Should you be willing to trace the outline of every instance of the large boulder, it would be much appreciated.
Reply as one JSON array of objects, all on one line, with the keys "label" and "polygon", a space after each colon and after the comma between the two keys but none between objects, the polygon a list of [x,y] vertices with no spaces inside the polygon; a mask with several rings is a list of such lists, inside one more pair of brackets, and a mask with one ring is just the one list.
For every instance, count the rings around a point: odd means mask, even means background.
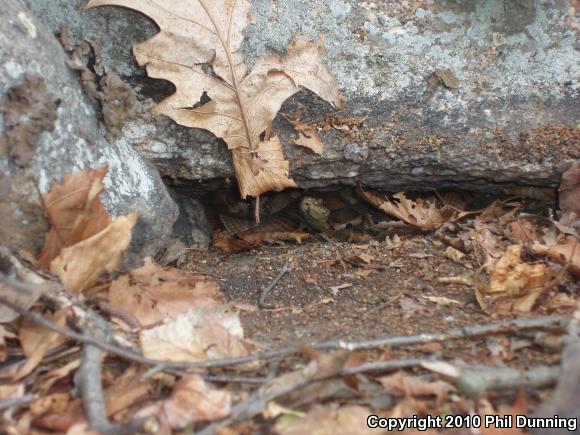
[{"label": "large boulder", "polygon": [[[290,145],[292,132],[287,122],[279,118],[274,127],[281,131],[286,153],[291,162],[291,173],[301,187],[323,186],[335,183],[353,184],[359,181],[377,188],[393,190],[456,186],[485,189],[513,184],[532,185],[555,185],[562,171],[580,157],[578,121],[578,92],[580,72],[577,37],[578,19],[568,1],[502,0],[423,2],[332,0],[254,0],[255,23],[248,28],[244,51],[249,64],[258,56],[274,52],[282,54],[295,34],[314,39],[325,33],[328,49],[324,59],[336,76],[346,99],[346,111],[335,116],[321,134],[327,148],[322,157]],[[134,63],[130,47],[156,33],[153,23],[133,11],[117,8],[99,8],[82,13],[83,0],[27,0],[35,12],[54,32],[63,24],[78,38],[88,38],[101,44],[104,63],[130,83],[146,106],[173,92],[166,82],[145,78],[143,70]],[[123,135],[167,177],[197,186],[234,176],[224,145],[209,133],[177,126],[168,120],[144,112],[124,127]],[[304,120],[323,124],[330,107],[307,93],[301,93],[282,108],[291,115],[300,111]],[[339,119],[355,116],[361,120]]]},{"label": "large boulder", "polygon": [[18,249],[38,251],[42,244],[47,226],[36,185],[44,195],[54,183],[60,183],[66,175],[87,168],[110,167],[105,182],[106,191],[101,196],[106,209],[115,217],[135,212],[139,213],[139,221],[133,232],[132,244],[125,258],[127,265],[135,265],[143,256],[156,254],[160,249],[171,244],[173,239],[173,225],[178,215],[178,206],[169,194],[156,169],[134,150],[127,137],[122,136],[116,140],[107,140],[92,103],[88,100],[79,83],[78,77],[67,67],[67,58],[61,46],[46,26],[37,20],[32,12],[18,0],[3,0],[0,11],[0,131],[0,213],[2,220],[0,227],[0,243]]}]

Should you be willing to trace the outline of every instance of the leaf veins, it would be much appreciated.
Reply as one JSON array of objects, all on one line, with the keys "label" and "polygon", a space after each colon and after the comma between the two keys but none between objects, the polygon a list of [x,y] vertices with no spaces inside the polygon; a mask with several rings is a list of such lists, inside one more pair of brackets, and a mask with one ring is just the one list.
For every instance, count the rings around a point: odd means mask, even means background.
[{"label": "leaf veins", "polygon": [[[270,131],[272,122],[284,101],[303,88],[311,90],[337,108],[343,108],[343,99],[339,94],[336,80],[320,58],[324,43],[321,37],[315,44],[301,38],[290,44],[286,58],[282,59],[276,54],[257,59],[252,71],[248,73],[241,51],[245,28],[250,22],[251,3],[247,0],[225,0],[221,1],[199,0],[89,0],[87,8],[110,5],[125,7],[138,11],[154,20],[160,28],[160,32],[145,42],[135,44],[134,53],[139,64],[145,66],[150,77],[168,80],[175,85],[177,91],[154,108],[155,113],[170,116],[176,123],[189,127],[206,129],[225,141],[233,156],[234,166],[242,197],[259,195],[270,190],[278,191],[296,185],[289,175],[289,162],[284,159],[281,143],[278,138],[262,134]],[[215,75],[205,73],[203,64],[211,64]],[[204,104],[198,104],[204,93],[211,99]]]}]

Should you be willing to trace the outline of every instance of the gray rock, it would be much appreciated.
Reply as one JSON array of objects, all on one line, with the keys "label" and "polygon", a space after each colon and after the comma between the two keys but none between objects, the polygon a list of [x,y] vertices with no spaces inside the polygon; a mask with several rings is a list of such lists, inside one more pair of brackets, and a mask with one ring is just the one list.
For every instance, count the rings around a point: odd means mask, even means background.
[{"label": "gray rock", "polygon": [[[392,190],[456,186],[488,190],[508,184],[554,185],[565,168],[580,157],[578,121],[579,106],[578,19],[568,1],[510,0],[400,2],[391,0],[362,2],[351,0],[253,0],[256,21],[248,28],[244,51],[249,64],[258,56],[274,52],[283,54],[293,35],[304,35],[313,39],[325,33],[328,49],[324,58],[338,80],[347,102],[346,113],[333,115],[363,117],[365,127],[354,137],[329,128],[320,134],[328,148],[322,156],[313,156],[309,151],[290,145],[292,132],[285,121],[278,120],[274,128],[281,130],[287,156],[291,161],[291,172],[301,187],[325,186],[336,183],[353,184],[359,181],[374,187]],[[131,83],[146,106],[172,92],[165,82],[146,78],[131,56],[131,45],[156,33],[154,25],[133,11],[117,8],[101,8],[82,13],[83,0],[28,0],[33,10],[53,30],[64,24],[78,37],[89,38],[102,44],[104,63]],[[234,175],[224,146],[207,132],[187,129],[144,113],[124,128],[123,136],[158,167],[164,176],[188,183],[221,180]],[[306,121],[322,121],[331,107],[303,92],[283,106],[284,112],[295,113],[301,110]]]},{"label": "gray rock", "polygon": [[[34,130],[26,138],[28,142],[16,148],[27,152],[15,157],[14,152],[0,153],[0,209],[3,223],[0,227],[0,243],[18,249],[37,251],[42,245],[47,226],[34,182],[35,178],[42,193],[47,193],[53,183],[60,183],[65,175],[87,168],[97,168],[108,164],[109,172],[104,181],[106,190],[101,196],[105,207],[114,217],[134,212],[139,213],[139,220],[133,232],[133,242],[125,258],[127,265],[136,265],[143,256],[155,254],[172,239],[172,226],[178,215],[178,207],[169,194],[156,169],[133,149],[127,137],[111,142],[104,138],[104,133],[98,123],[96,111],[83,92],[76,76],[67,66],[65,54],[58,42],[43,24],[39,22],[24,4],[16,0],[4,0],[0,10],[0,102],[7,103],[8,93],[18,89],[25,94],[30,87],[29,98],[33,98],[28,111],[24,110],[16,128],[7,110],[0,118],[0,138],[6,139],[18,127],[23,127],[23,131]],[[38,124],[44,117],[49,121]]]},{"label": "gray rock", "polygon": [[156,259],[159,264],[166,265],[176,261],[179,267],[182,259],[187,260],[184,254],[191,248],[202,250],[207,250],[211,242],[211,228],[207,219],[204,208],[200,202],[186,195],[174,193],[173,196],[179,207],[180,211],[179,216],[173,226],[173,238],[172,243],[168,245],[166,249],[158,255]]}]

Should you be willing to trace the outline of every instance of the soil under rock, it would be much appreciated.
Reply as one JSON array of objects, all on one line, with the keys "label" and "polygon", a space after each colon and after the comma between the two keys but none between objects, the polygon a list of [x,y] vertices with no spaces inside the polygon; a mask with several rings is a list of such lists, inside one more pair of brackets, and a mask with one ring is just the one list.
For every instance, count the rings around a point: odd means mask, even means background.
[{"label": "soil under rock", "polygon": [[[297,244],[264,245],[249,252],[231,255],[212,250],[208,252],[190,251],[183,267],[189,270],[204,273],[217,281],[231,303],[241,311],[246,335],[269,349],[324,340],[362,340],[390,336],[421,334],[498,321],[483,312],[477,303],[472,286],[439,283],[438,278],[460,276],[479,266],[468,263],[458,264],[444,256],[445,246],[440,242],[422,234],[401,237],[393,236],[384,241],[373,240],[362,243],[350,243],[319,239]],[[438,353],[447,358],[488,365],[509,363],[513,367],[524,367],[536,364],[556,364],[559,357],[534,344],[530,337],[522,337],[520,349],[510,348],[509,341],[498,337],[447,341],[440,345],[416,346],[393,351],[398,356]],[[264,287],[270,284],[286,263],[291,268],[267,295],[265,301],[272,309],[259,308],[258,302]],[[540,306],[531,317],[546,314]]]}]

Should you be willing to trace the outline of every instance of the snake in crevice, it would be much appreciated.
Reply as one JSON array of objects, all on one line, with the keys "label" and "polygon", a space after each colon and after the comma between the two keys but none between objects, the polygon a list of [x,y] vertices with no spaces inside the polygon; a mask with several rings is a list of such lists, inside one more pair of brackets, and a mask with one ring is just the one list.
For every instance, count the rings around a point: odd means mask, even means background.
[{"label": "snake in crevice", "polygon": [[[303,192],[296,189],[288,190],[278,193],[270,193],[261,197],[260,204],[261,222],[256,224],[251,204],[236,197],[234,192],[223,193],[221,197],[213,195],[210,218],[215,228],[214,237],[245,240],[263,235],[266,240],[269,235],[290,235],[289,239],[293,239],[295,234],[310,233],[320,233],[327,235],[352,230],[372,232],[378,229],[373,224],[392,219],[365,201],[351,188],[343,188],[337,191],[325,192]],[[444,201],[458,208],[462,208],[465,204],[460,195],[446,193]],[[245,244],[239,243],[236,248],[243,248]]]}]

